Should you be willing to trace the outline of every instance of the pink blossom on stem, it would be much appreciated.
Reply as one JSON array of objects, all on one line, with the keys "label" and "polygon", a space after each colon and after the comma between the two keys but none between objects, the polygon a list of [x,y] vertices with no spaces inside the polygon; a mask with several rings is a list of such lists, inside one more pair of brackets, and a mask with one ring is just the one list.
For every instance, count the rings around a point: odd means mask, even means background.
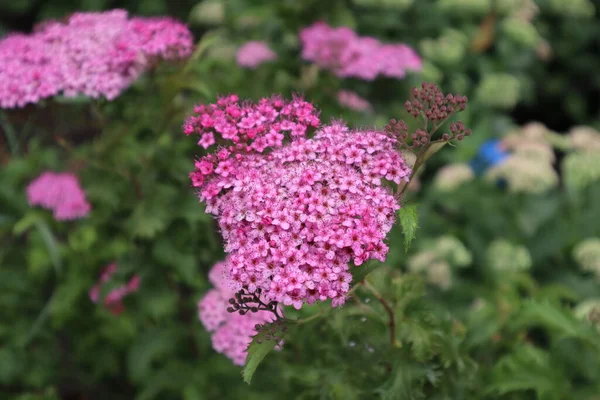
[{"label": "pink blossom on stem", "polygon": [[52,210],[54,218],[58,221],[72,220],[85,217],[90,211],[91,207],[87,200],[84,192],[80,186],[77,178],[74,174],[68,173],[43,172],[40,176],[30,183],[26,189],[27,196],[30,206],[40,206],[44,208]]},{"label": "pink blossom on stem", "polygon": [[236,55],[237,64],[242,67],[253,69],[266,62],[272,61],[277,59],[277,55],[273,52],[265,42],[261,41],[249,41],[239,48]]},{"label": "pink blossom on stem", "polygon": [[320,67],[331,71],[341,78],[354,77],[365,80],[372,80],[380,75],[392,78],[401,79],[406,75],[406,71],[420,71],[422,67],[422,61],[418,54],[410,47],[404,44],[384,44],[375,38],[358,36],[354,31],[346,27],[333,28],[323,22],[317,22],[301,31],[299,35],[302,46],[302,57],[306,60],[316,63]]},{"label": "pink blossom on stem", "polygon": [[11,34],[0,41],[0,108],[22,107],[30,103],[37,103],[42,99],[61,94],[68,97],[81,95],[94,98],[103,97],[111,101],[128,87],[143,73],[161,59],[172,60],[184,58],[190,55],[193,47],[193,38],[186,26],[169,18],[129,18],[125,10],[114,10],[105,12],[75,13],[68,18],[66,22],[48,21],[39,25],[32,34]]},{"label": "pink blossom on stem", "polygon": [[[382,184],[384,180],[398,184],[408,181],[412,172],[398,152],[396,138],[384,132],[372,131],[353,131],[340,123],[321,126],[310,140],[306,138],[307,127],[318,125],[317,112],[310,104],[298,99],[288,103],[279,99],[264,99],[256,105],[246,103],[240,106],[236,95],[220,99],[217,105],[199,106],[196,111],[201,115],[188,118],[183,130],[201,135],[207,131],[201,125],[202,116],[208,114],[222,120],[209,129],[221,132],[223,147],[214,154],[209,154],[196,162],[196,172],[203,173],[206,180],[198,188],[200,199],[207,204],[206,211],[215,215],[223,236],[227,253],[226,268],[235,290],[259,291],[266,301],[274,301],[299,308],[303,305],[330,299],[334,307],[344,303],[351,284],[350,264],[358,266],[370,259],[384,260],[388,250],[385,239],[395,220],[395,213],[400,207],[390,188]],[[230,127],[235,127],[235,134],[222,134]],[[228,107],[235,111],[236,118],[227,111]],[[215,168],[205,168],[210,163]]]}]

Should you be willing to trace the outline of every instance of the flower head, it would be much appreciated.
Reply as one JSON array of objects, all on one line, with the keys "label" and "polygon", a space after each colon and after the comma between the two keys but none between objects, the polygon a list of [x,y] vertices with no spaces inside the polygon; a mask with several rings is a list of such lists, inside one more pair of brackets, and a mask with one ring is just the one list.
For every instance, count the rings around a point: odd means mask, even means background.
[{"label": "flower head", "polygon": [[573,256],[582,269],[586,271],[591,272],[598,278],[600,278],[600,238],[588,238],[577,245],[573,251]]},{"label": "flower head", "polygon": [[316,63],[321,68],[330,70],[339,77],[354,77],[366,80],[374,80],[378,75],[399,79],[404,78],[407,71],[419,71],[422,67],[422,60],[413,49],[404,44],[384,44],[372,37],[361,37],[349,28],[345,27],[333,28],[323,22],[318,22],[301,30],[299,37],[302,44],[302,57],[306,60]]},{"label": "flower head", "polygon": [[105,12],[75,13],[64,23],[50,21],[39,26],[33,34],[12,34],[0,41],[0,108],[22,107],[30,103],[36,103],[42,99],[61,94],[70,97],[81,95],[95,98],[104,97],[110,100],[115,98],[159,59],[178,59],[188,56],[193,48],[192,35],[184,25],[169,18],[128,18],[127,11],[113,10]]},{"label": "flower head", "polygon": [[45,172],[29,184],[26,190],[28,201],[31,206],[40,206],[52,210],[55,219],[59,221],[77,219],[85,217],[90,211],[91,207],[86,198],[85,194],[79,184],[77,177],[70,173],[63,173]]},{"label": "flower head", "polygon": [[486,257],[488,265],[496,271],[499,272],[517,272],[529,269],[532,263],[531,257],[528,249],[524,246],[514,244],[504,239],[499,238],[491,242],[486,251]]},{"label": "flower head", "polygon": [[[399,206],[391,190],[381,183],[386,180],[399,183],[408,181],[411,172],[396,148],[396,140],[385,132],[369,131],[352,131],[340,123],[323,126],[310,139],[306,138],[307,127],[318,125],[317,111],[310,104],[298,99],[288,103],[279,99],[262,100],[258,105],[245,104],[238,106],[238,99],[229,97],[220,100],[220,105],[198,106],[199,115],[189,118],[184,127],[184,132],[204,134],[219,129],[221,136],[235,143],[197,161],[195,174],[206,172],[204,182],[198,187],[200,198],[207,202],[207,211],[216,215],[225,243],[229,275],[236,290],[259,291],[266,301],[274,301],[299,308],[304,304],[331,299],[334,306],[343,304],[352,279],[349,264],[359,265],[369,259],[384,260],[388,250],[384,240],[394,222],[394,215]],[[203,114],[210,118],[210,129],[202,125]]]},{"label": "flower head", "polygon": [[266,62],[276,60],[277,56],[264,41],[249,41],[239,48],[236,55],[237,64],[242,67],[253,69]]}]

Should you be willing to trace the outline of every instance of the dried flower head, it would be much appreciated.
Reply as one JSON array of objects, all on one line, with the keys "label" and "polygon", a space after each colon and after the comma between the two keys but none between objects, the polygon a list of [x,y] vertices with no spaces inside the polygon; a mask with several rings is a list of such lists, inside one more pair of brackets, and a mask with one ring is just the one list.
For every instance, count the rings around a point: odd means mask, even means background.
[{"label": "dried flower head", "polygon": [[574,311],[575,316],[579,319],[584,321],[589,324],[593,326],[600,332],[600,299],[596,298],[597,299],[590,299],[578,304]]}]

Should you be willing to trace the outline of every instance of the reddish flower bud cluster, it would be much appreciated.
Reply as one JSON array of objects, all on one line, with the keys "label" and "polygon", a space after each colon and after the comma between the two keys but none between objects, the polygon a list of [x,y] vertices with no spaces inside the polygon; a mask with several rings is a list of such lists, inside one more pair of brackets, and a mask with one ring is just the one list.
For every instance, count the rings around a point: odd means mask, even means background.
[{"label": "reddish flower bud cluster", "polygon": [[[122,313],[125,309],[123,302],[123,298],[139,290],[140,278],[137,274],[130,279],[128,283],[110,291],[104,299],[104,305],[109,311],[115,315]],[[89,290],[89,297],[93,303],[98,303],[100,299],[100,295],[101,287],[106,284],[117,271],[117,263],[112,263],[104,269],[97,283]]]},{"label": "reddish flower bud cluster", "polygon": [[404,121],[390,120],[389,124],[385,127],[385,131],[397,138],[401,147],[406,148],[417,148],[434,142],[449,141],[454,139],[461,140],[465,137],[471,135],[471,131],[465,127],[461,121],[450,124],[450,133],[443,133],[439,139],[432,138],[433,135],[442,124],[451,116],[455,113],[462,111],[466,108],[467,99],[465,96],[449,94],[445,96],[436,84],[428,83],[423,83],[421,88],[414,88],[412,92],[413,100],[405,102],[405,108],[407,112],[415,118],[422,118],[424,124],[423,129],[417,129],[412,133],[409,132],[408,127]]},{"label": "reddish flower bud cluster", "polygon": [[0,41],[0,108],[22,107],[30,103],[36,103],[42,99],[61,94],[71,97],[81,95],[95,98],[104,97],[110,100],[116,97],[159,59],[181,59],[192,53],[193,39],[190,31],[182,24],[169,18],[128,18],[127,11],[114,10],[101,13],[75,13],[64,23],[49,21],[37,27],[36,31],[30,35],[12,34]]},{"label": "reddish flower bud cluster", "polygon": [[453,113],[457,111],[463,111],[466,107],[467,99],[465,96],[449,94],[445,95],[438,86],[432,83],[424,82],[420,88],[412,88],[413,101],[407,101],[405,104],[406,111],[416,118],[422,114],[430,121],[435,122],[439,122],[445,120]]}]

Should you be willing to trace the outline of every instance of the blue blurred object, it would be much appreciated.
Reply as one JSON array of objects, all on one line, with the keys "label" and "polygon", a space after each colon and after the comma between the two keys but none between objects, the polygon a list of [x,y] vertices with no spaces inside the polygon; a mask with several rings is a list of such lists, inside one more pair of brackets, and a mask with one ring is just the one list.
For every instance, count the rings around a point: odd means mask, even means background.
[{"label": "blue blurred object", "polygon": [[471,160],[469,164],[475,173],[475,174],[479,175],[485,172],[488,168],[501,163],[509,156],[509,153],[503,150],[498,139],[491,139],[481,145],[475,157]]}]

